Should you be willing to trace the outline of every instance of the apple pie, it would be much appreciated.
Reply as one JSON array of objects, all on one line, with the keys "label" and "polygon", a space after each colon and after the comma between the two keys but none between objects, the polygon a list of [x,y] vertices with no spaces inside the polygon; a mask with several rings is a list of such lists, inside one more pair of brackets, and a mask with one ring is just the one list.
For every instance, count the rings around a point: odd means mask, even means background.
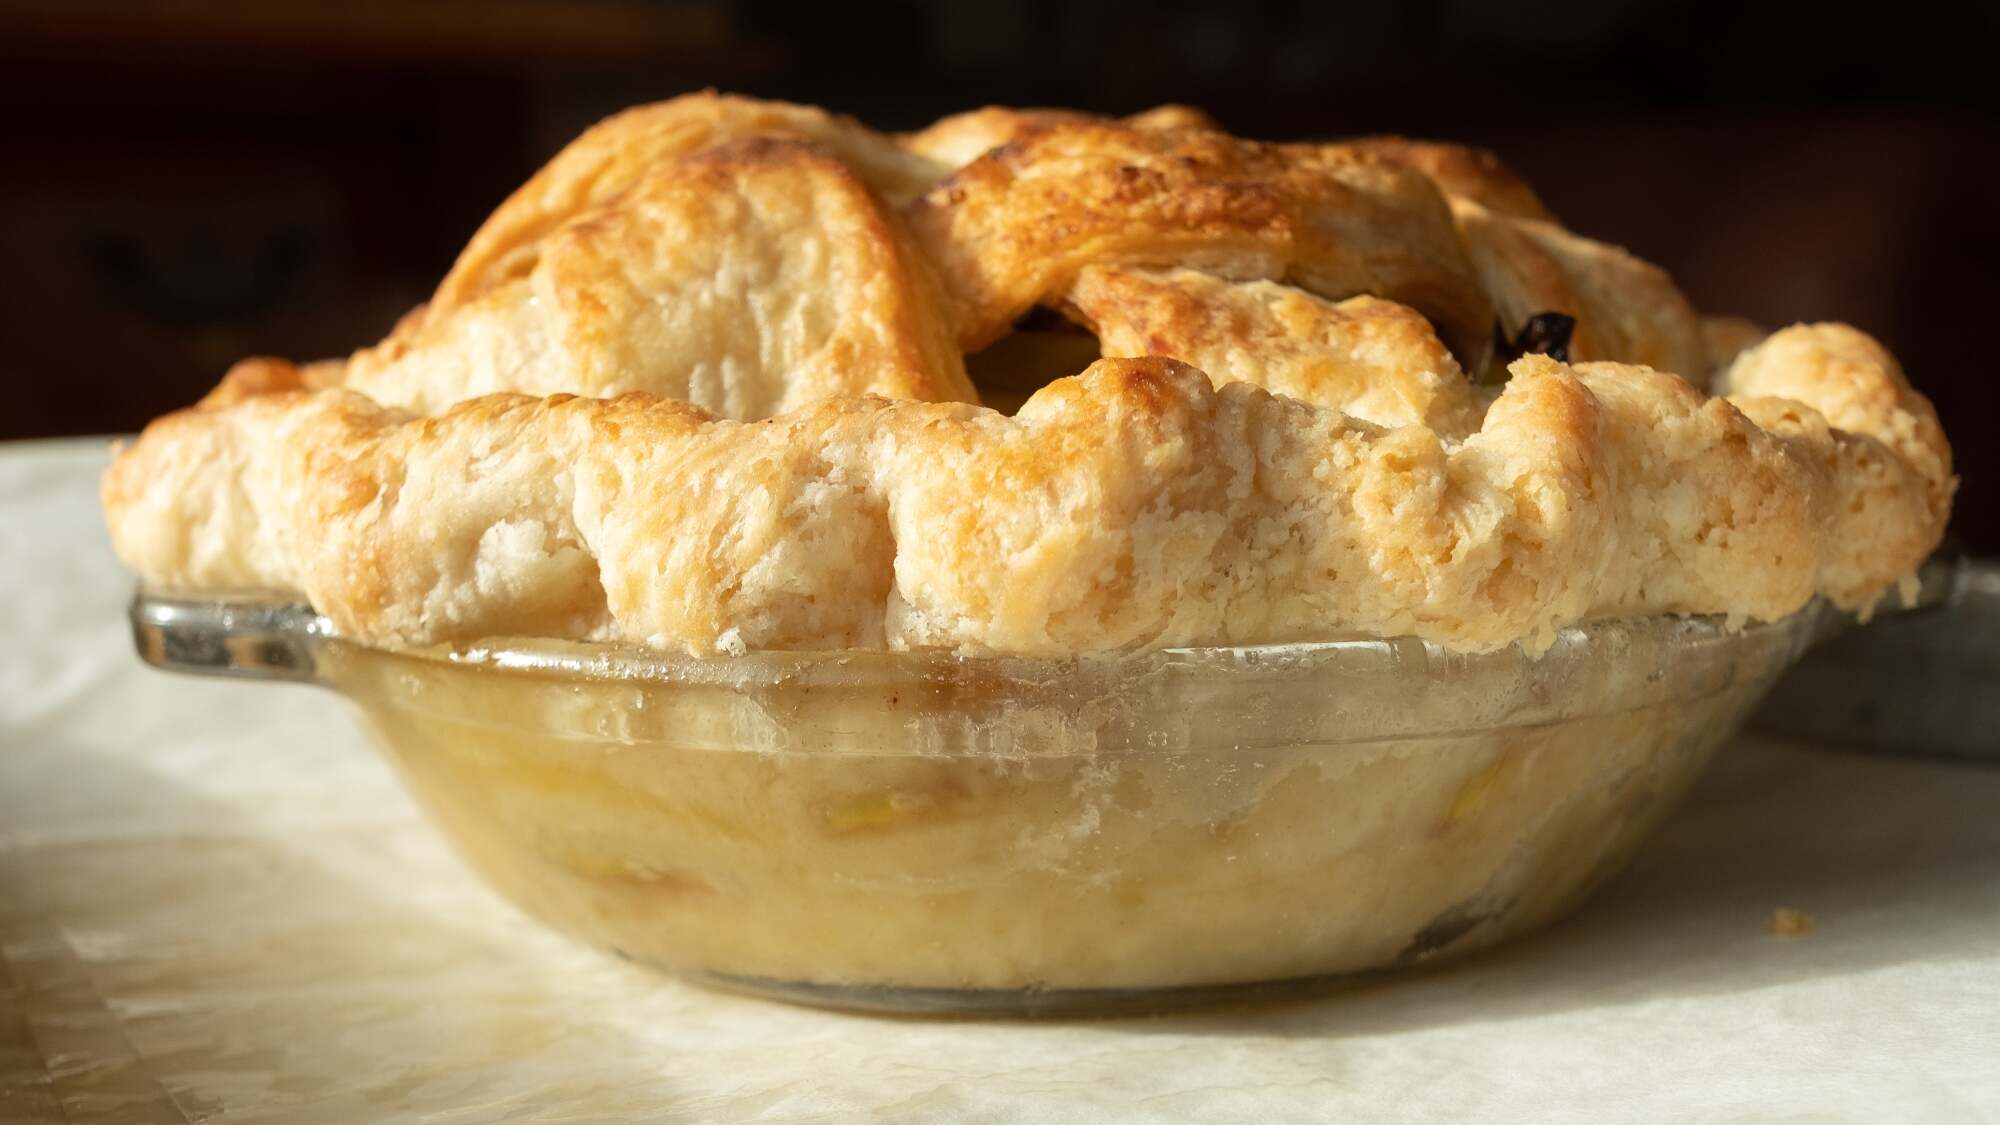
[{"label": "apple pie", "polygon": [[511,196],[475,234],[430,301],[344,361],[244,360],[198,405],[155,421],[107,470],[102,499],[117,553],[150,584],[182,590],[273,589],[311,603],[344,635],[392,647],[521,635],[691,651],[938,648],[1031,656],[1407,634],[1460,651],[1545,647],[1563,626],[1605,616],[1714,615],[1735,623],[1788,616],[1816,597],[1863,612],[1907,578],[1941,537],[1956,481],[1936,413],[1880,343],[1840,323],[1761,329],[1699,314],[1660,267],[1566,229],[1524,181],[1484,151],[1395,138],[1284,144],[1240,139],[1181,106],[1115,119],[1065,111],[982,109],[896,136],[814,108],[705,93],[626,111],[588,130]]}]

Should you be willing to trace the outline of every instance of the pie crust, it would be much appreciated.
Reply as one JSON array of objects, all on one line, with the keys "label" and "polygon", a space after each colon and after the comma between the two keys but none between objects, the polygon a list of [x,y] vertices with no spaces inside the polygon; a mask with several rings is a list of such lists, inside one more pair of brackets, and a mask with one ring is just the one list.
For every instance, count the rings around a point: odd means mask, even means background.
[{"label": "pie crust", "polygon": [[[302,596],[357,639],[414,645],[508,634],[616,641],[695,652],[937,646],[1032,655],[1408,634],[1464,650],[1547,645],[1559,628],[1588,618],[1673,613],[1774,620],[1818,597],[1864,611],[1909,575],[1941,537],[1956,480],[1937,416],[1880,344],[1844,324],[1797,325],[1762,338],[1744,322],[1701,318],[1660,268],[1563,228],[1519,177],[1477,150],[1393,139],[1278,145],[1233,138],[1180,106],[1118,121],[1059,111],[978,110],[896,138],[815,109],[703,93],[629,111],[589,130],[511,197],[473,238],[434,296],[377,345],[330,363],[245,360],[199,406],[157,420],[107,471],[102,495],[115,549],[148,582],[181,589],[273,588]],[[1094,332],[1105,360],[1038,389],[1013,416],[981,405],[964,363],[1039,306]],[[1496,353],[1531,315],[1574,317],[1567,358]]]}]

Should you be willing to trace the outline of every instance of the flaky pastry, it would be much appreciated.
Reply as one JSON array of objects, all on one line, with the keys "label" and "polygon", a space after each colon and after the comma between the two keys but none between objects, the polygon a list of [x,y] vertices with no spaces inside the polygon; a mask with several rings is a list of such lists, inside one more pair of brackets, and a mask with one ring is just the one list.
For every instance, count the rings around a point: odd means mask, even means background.
[{"label": "flaky pastry", "polygon": [[1191,270],[1151,271],[1092,266],[1085,269],[1067,294],[1066,307],[1093,330],[1106,356],[1173,356],[1200,368],[1217,383],[1244,382],[1311,403],[1328,405],[1380,426],[1422,425],[1449,439],[1462,439],[1478,427],[1481,411],[1473,388],[1425,318],[1407,306],[1364,295],[1333,303],[1291,286],[1264,281],[1232,282]]},{"label": "flaky pastry", "polygon": [[[1483,152],[1395,139],[1284,145],[1237,140],[1178,106],[1119,122],[1059,111],[979,110],[895,139],[813,109],[702,94],[616,116],[565,150],[483,226],[433,299],[375,347],[333,364],[246,360],[198,407],[158,420],[106,472],[103,499],[115,547],[147,581],[187,589],[268,588],[298,593],[355,637],[404,645],[535,634],[712,652],[930,646],[1050,656],[1154,646],[1410,634],[1463,650],[1545,645],[1560,627],[1591,617],[1673,613],[1775,619],[1818,597],[1865,609],[1912,571],[1941,536],[1955,482],[1937,417],[1879,344],[1846,325],[1793,326],[1759,341],[1702,320],[1659,268],[1563,229],[1522,181]],[[1105,360],[1036,391],[1012,416],[979,405],[963,360],[1039,305],[1092,332]],[[1495,356],[1529,317],[1573,317],[1567,355]]]},{"label": "flaky pastry", "polygon": [[1058,299],[1085,265],[1189,267],[1236,279],[1280,279],[1335,299],[1365,292],[1401,301],[1432,317],[1449,343],[1475,352],[1491,330],[1492,312],[1443,196],[1428,177],[1349,145],[1266,145],[1203,129],[1157,129],[1106,122],[1061,122],[1024,128],[1016,139],[963,166],[908,209],[912,228],[953,296],[959,341],[970,350],[989,343],[1032,306]]},{"label": "flaky pastry", "polygon": [[611,395],[633,391],[686,400],[735,418],[764,417],[829,395],[863,393],[923,399],[972,400],[975,395],[944,319],[944,293],[895,216],[830,150],[790,137],[750,136],[650,165],[608,203],[582,211],[535,241],[519,272],[453,304],[440,298],[381,343],[348,359],[338,381],[381,402],[432,413],[468,397],[501,391]]},{"label": "flaky pastry", "polygon": [[[1024,109],[990,106],[945,117],[921,130],[898,137],[898,143],[907,150],[942,167],[954,169],[968,164],[992,149],[1014,141],[1034,127],[1063,124],[1088,124],[1096,120],[1092,115],[1058,109]],[[1202,111],[1188,106],[1165,105],[1122,119],[1125,126],[1155,130],[1217,129],[1217,124]]]},{"label": "flaky pastry", "polygon": [[1490,151],[1462,145],[1382,135],[1354,141],[1356,147],[1413,168],[1427,175],[1452,198],[1468,200],[1494,212],[1518,218],[1555,220],[1529,184]]}]

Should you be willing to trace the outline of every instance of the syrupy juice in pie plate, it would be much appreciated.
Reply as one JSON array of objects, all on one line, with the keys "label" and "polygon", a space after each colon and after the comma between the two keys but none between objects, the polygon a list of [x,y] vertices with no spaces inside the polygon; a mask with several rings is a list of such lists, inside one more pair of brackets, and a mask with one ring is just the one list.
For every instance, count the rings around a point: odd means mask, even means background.
[{"label": "syrupy juice in pie plate", "polygon": [[168,667],[309,678],[347,695],[425,808],[471,865],[528,912],[597,946],[713,984],[816,1004],[909,1012],[1055,1013],[1146,1009],[1303,989],[1356,973],[1464,955],[1553,918],[1617,870],[1805,641],[1812,613],[1734,632],[1708,621],[1607,622],[1565,632],[1546,654],[1453,655],[1411,640],[1172,650],[1109,658],[1034,660],[919,653],[764,654],[702,659],[523,640],[460,650],[389,651],[340,640],[305,609],[246,624],[243,607],[149,595],[134,607],[144,653]]}]

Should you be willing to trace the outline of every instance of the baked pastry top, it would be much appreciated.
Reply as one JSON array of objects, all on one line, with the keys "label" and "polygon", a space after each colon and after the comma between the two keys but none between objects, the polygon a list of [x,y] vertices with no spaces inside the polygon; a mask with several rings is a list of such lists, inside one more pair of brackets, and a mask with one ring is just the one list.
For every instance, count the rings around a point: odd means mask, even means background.
[{"label": "baked pastry top", "polygon": [[[694,650],[942,646],[1046,656],[1152,646],[1411,634],[1463,650],[1545,645],[1562,626],[1592,617],[1675,613],[1775,619],[1819,596],[1864,611],[1911,573],[1941,537],[1956,479],[1936,415],[1880,344],[1843,324],[1800,325],[1774,333],[1698,314],[1657,266],[1564,229],[1523,181],[1483,151],[1389,137],[1310,145],[1248,142],[1181,106],[1115,120],[1055,110],[980,109],[898,137],[807,107],[701,93],[621,113],[587,132],[499,207],[433,295],[380,343],[337,362],[244,361],[198,406],[157,420],[107,471],[102,496],[115,548],[147,582],[183,589],[269,588],[301,595],[350,635],[396,645],[536,634]],[[982,405],[965,356],[978,373],[1013,364],[1009,385],[1033,394],[1011,414]],[[1041,340],[1065,357],[1104,355],[1075,376],[1022,364]]]}]

